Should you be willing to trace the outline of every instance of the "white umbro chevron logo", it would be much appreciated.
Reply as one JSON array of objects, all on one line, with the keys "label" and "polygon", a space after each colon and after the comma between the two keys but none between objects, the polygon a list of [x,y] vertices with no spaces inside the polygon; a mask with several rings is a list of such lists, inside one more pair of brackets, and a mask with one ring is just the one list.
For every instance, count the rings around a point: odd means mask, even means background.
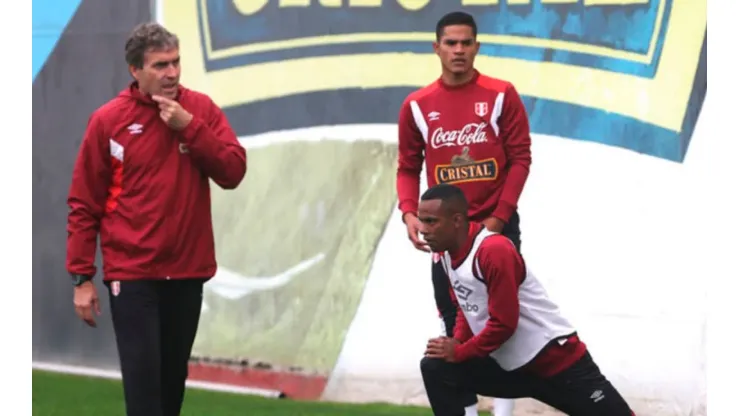
[{"label": "white umbro chevron logo", "polygon": [[130,134],[135,135],[141,134],[143,131],[143,127],[141,124],[135,123],[127,127],[128,131],[129,129]]},{"label": "white umbro chevron logo", "polygon": [[598,402],[605,398],[603,391],[601,390],[595,390],[590,397],[594,402]]}]

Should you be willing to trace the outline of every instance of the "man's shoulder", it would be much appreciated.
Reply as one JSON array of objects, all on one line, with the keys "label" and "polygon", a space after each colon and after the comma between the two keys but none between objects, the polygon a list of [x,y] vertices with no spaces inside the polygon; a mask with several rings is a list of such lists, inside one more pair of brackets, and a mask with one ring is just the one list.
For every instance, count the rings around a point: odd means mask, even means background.
[{"label": "man's shoulder", "polygon": [[435,81],[410,93],[405,99],[404,104],[406,105],[413,101],[421,101],[421,100],[437,91],[440,88],[438,82],[439,81]]},{"label": "man's shoulder", "polygon": [[109,100],[98,107],[91,113],[91,120],[96,120],[103,123],[114,121],[117,117],[128,113],[128,109],[136,103],[132,100],[122,95],[117,95],[117,96]]},{"label": "man's shoulder", "polygon": [[223,111],[208,94],[181,86],[181,90],[182,98],[181,102],[182,106],[195,115],[205,119],[211,119],[215,116],[219,117],[223,117]]},{"label": "man's shoulder", "polygon": [[181,86],[181,93],[189,99],[192,100],[212,102],[211,97],[205,93],[190,88],[185,86]]},{"label": "man's shoulder", "polygon": [[217,107],[217,106],[211,97],[207,94],[196,90],[181,86],[181,93],[183,98],[189,102],[199,107],[210,107],[212,106]]},{"label": "man's shoulder", "polygon": [[486,75],[481,73],[478,77],[476,83],[480,87],[495,92],[504,92],[511,88],[515,87],[510,81]]},{"label": "man's shoulder", "polygon": [[495,233],[485,237],[481,243],[476,254],[479,257],[486,257],[495,258],[502,255],[517,253],[516,248],[511,240],[502,234]]}]

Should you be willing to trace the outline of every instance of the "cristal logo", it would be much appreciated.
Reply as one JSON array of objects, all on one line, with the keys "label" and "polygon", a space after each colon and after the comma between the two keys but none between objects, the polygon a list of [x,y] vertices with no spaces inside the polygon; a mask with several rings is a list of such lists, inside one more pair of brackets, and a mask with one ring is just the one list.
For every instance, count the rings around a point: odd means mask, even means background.
[{"label": "cristal logo", "polygon": [[431,139],[431,146],[435,149],[443,147],[458,146],[465,146],[474,144],[487,142],[487,136],[485,130],[487,123],[483,122],[479,123],[471,123],[458,130],[445,131],[442,127],[437,128],[434,132]]}]

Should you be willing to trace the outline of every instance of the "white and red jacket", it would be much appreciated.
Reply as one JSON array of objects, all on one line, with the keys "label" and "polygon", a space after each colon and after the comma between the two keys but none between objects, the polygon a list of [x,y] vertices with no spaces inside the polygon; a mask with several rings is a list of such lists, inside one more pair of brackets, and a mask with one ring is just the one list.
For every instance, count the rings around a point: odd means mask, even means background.
[{"label": "white and red jacket", "polygon": [[525,368],[544,377],[552,376],[569,367],[584,355],[587,347],[578,339],[575,329],[560,313],[556,304],[550,300],[544,288],[532,273],[526,269],[523,259],[514,246],[505,236],[491,232],[478,223],[471,223],[467,245],[455,253],[445,252],[442,256],[442,263],[449,277],[452,297],[458,308],[454,337],[462,343],[456,347],[455,356],[458,361],[489,355],[495,359],[503,369],[510,371]]}]

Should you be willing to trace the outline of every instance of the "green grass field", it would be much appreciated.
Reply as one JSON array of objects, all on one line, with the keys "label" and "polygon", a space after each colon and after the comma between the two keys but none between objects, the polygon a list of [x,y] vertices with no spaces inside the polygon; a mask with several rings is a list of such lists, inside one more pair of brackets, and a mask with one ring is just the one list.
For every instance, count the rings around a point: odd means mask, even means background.
[{"label": "green grass field", "polygon": [[[192,389],[188,389],[181,416],[225,416],[229,415],[272,416],[382,416],[386,415],[401,416],[431,415],[429,408],[395,406],[379,404],[363,405],[326,403],[271,399],[254,396],[221,393]],[[90,378],[37,371],[33,371],[33,416],[101,416],[125,416],[122,389],[119,381],[103,379]]]}]

